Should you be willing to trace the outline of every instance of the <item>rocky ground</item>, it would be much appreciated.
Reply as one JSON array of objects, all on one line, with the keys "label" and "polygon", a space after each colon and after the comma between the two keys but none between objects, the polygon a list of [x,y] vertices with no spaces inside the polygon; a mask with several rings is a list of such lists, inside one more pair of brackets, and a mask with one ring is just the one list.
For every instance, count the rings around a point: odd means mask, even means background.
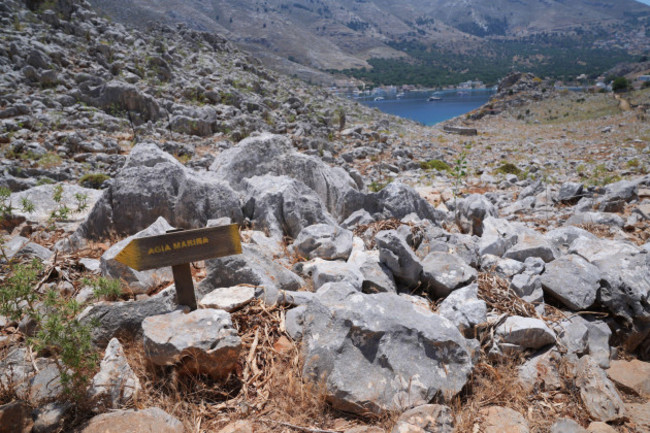
[{"label": "rocky ground", "polygon": [[[408,432],[650,432],[650,227],[650,134],[648,89],[616,99],[611,95],[558,92],[532,76],[515,74],[505,79],[495,100],[475,112],[449,122],[476,135],[458,135],[391,117],[267,71],[219,36],[179,28],[140,33],[98,17],[87,4],[62,0],[55,3],[0,3],[0,101],[2,264],[0,299],[0,432],[111,431],[209,432],[296,431],[313,433]],[[196,228],[239,223],[243,253],[192,264],[199,309],[191,312],[178,306],[170,268],[136,272],[115,259],[133,237],[161,234],[173,228]]]}]

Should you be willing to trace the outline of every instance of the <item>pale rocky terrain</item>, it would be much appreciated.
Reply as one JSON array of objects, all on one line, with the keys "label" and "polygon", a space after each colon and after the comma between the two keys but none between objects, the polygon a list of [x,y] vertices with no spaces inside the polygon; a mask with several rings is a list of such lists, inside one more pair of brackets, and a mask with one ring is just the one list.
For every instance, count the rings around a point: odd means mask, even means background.
[{"label": "pale rocky terrain", "polygon": [[[39,338],[38,323],[28,317],[0,317],[0,432],[209,432],[298,431],[314,433],[405,432],[650,432],[650,227],[650,154],[649,89],[622,96],[558,92],[534,77],[515,73],[503,80],[498,96],[487,106],[447,123],[477,131],[464,137],[389,116],[267,71],[221,36],[165,26],[146,34],[99,18],[86,2],[63,1],[29,10],[19,1],[0,3],[0,98],[1,186],[12,192],[3,204],[2,291],[14,286],[16,267],[35,258],[43,265],[31,290],[34,306],[48,318],[45,301],[73,299],[81,306],[67,321],[89,327],[92,352],[102,361],[89,371],[80,399],[63,394],[60,347],[35,350],[29,337]],[[197,228],[239,223],[243,253],[192,264],[199,308],[193,312],[178,306],[170,268],[137,272],[114,259],[132,238],[160,234],[174,228]],[[120,279],[120,294],[97,302],[87,278],[99,276]],[[467,174],[453,175],[465,154]],[[68,213],[51,216],[63,203],[73,208]],[[81,193],[88,207],[74,211]],[[34,209],[22,209],[23,197],[34,203]]]}]

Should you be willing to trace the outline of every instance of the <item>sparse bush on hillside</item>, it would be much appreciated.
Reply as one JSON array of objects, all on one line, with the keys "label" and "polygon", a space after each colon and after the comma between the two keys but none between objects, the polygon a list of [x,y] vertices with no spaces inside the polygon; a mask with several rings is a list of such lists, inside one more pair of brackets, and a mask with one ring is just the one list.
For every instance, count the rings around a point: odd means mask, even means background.
[{"label": "sparse bush on hillside", "polygon": [[612,86],[612,90],[616,93],[624,92],[628,90],[630,87],[630,83],[628,79],[624,77],[618,77],[613,80]]}]

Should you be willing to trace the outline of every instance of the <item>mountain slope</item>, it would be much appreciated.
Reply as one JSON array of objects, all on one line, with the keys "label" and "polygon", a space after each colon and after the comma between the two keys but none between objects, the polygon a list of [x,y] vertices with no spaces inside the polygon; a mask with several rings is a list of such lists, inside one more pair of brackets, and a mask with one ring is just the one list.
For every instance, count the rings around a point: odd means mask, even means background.
[{"label": "mountain slope", "polygon": [[94,6],[121,21],[140,26],[156,21],[172,24],[180,22],[197,29],[218,32],[284,72],[295,72],[301,69],[295,63],[317,70],[370,67],[367,60],[373,58],[396,59],[405,57],[406,53],[396,48],[396,44],[406,40],[458,53],[479,49],[495,38],[510,39],[545,33],[560,34],[592,31],[605,41],[618,40],[629,50],[650,45],[650,7],[632,0],[498,0],[487,2],[480,0],[405,0],[398,2],[387,0],[263,0],[191,0],[187,1],[169,0],[91,0]]}]

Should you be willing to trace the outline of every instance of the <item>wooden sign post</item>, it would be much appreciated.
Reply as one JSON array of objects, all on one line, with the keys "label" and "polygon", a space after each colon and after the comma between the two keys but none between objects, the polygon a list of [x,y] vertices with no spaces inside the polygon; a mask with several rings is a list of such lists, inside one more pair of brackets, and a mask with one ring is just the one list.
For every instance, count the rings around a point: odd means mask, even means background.
[{"label": "wooden sign post", "polygon": [[170,231],[165,234],[134,239],[116,256],[116,260],[138,271],[153,269],[167,266],[171,266],[175,283],[178,304],[188,306],[191,310],[195,310],[197,306],[190,266],[191,262],[238,254],[242,252],[237,223],[231,225],[188,230],[179,229]]}]

